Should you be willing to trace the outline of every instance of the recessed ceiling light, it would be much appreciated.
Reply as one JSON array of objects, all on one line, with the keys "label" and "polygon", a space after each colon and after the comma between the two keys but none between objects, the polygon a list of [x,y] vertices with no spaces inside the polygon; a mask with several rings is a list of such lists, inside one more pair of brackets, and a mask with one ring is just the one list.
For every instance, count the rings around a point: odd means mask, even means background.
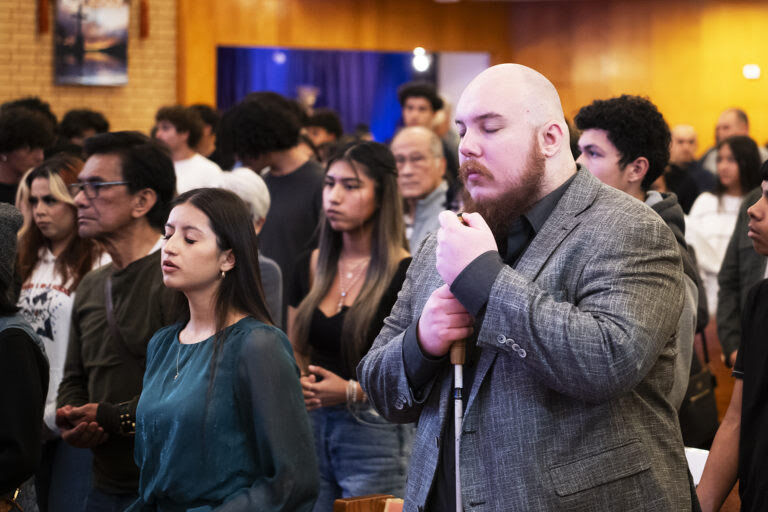
[{"label": "recessed ceiling light", "polygon": [[748,64],[743,66],[742,72],[744,77],[749,80],[756,80],[760,78],[761,74],[761,70],[758,64]]}]

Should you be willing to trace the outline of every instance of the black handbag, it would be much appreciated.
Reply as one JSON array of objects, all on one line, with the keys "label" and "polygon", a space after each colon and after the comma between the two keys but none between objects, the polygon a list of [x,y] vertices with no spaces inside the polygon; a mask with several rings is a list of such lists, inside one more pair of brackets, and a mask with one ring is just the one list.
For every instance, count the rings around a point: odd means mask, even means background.
[{"label": "black handbag", "polygon": [[716,379],[709,369],[709,359],[705,333],[701,332],[705,364],[702,366],[694,350],[688,387],[679,411],[679,421],[685,446],[704,449],[709,449],[719,426],[718,413],[714,391],[716,384]]}]

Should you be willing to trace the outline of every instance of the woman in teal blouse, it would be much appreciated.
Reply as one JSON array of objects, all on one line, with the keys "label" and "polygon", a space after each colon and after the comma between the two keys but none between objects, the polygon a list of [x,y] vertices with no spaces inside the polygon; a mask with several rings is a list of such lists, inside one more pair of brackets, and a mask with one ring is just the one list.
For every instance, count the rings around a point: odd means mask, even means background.
[{"label": "woman in teal blouse", "polygon": [[143,391],[137,409],[135,459],[141,470],[139,499],[127,511],[310,511],[317,495],[318,475],[312,436],[299,382],[299,374],[288,340],[282,332],[271,325],[260,282],[255,235],[246,206],[234,193],[218,189],[197,189],[179,196],[166,224],[162,263],[164,285],[180,292],[180,323],[159,330],[149,343]]}]

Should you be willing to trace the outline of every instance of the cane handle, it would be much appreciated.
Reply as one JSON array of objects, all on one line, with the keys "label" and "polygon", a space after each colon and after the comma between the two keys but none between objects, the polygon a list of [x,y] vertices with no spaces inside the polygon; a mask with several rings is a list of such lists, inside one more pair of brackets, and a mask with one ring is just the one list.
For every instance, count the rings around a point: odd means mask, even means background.
[{"label": "cane handle", "polygon": [[450,360],[451,364],[465,364],[465,352],[466,340],[462,339],[454,342],[450,350]]}]

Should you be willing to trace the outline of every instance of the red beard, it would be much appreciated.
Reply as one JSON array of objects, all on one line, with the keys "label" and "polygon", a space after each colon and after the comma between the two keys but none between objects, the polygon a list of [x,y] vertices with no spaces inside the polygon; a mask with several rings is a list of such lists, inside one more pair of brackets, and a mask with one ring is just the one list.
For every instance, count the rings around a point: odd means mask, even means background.
[{"label": "red beard", "polygon": [[476,201],[472,198],[466,188],[467,177],[470,172],[479,174],[487,181],[491,182],[495,180],[492,173],[484,166],[475,160],[468,160],[463,162],[459,170],[459,177],[464,185],[462,196],[464,211],[480,213],[493,232],[498,244],[505,243],[509,228],[513,221],[528,211],[539,200],[541,185],[544,175],[546,160],[536,145],[532,142],[526,163],[519,176],[515,185],[502,191],[497,197]]}]

